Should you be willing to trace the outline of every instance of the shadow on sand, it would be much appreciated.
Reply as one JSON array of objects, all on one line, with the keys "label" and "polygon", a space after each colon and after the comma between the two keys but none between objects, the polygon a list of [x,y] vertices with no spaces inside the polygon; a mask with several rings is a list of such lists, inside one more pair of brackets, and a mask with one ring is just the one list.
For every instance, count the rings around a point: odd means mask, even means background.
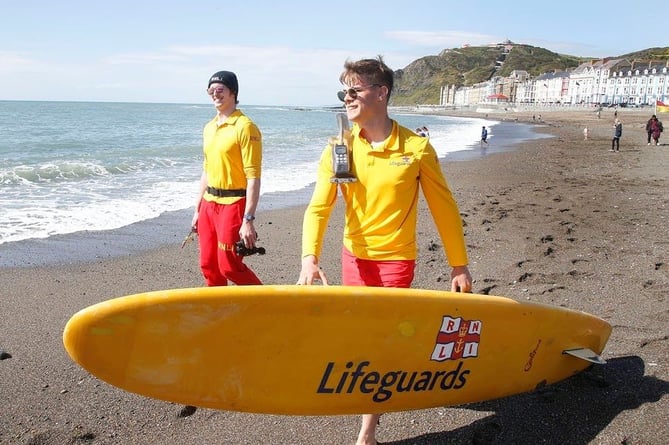
[{"label": "shadow on sand", "polygon": [[527,393],[496,400],[465,405],[459,408],[495,412],[490,416],[456,430],[427,434],[404,440],[383,443],[383,445],[447,445],[472,444],[476,445],[499,444],[513,444],[584,445],[589,443],[621,412],[638,407],[642,404],[657,401],[665,394],[669,393],[669,382],[644,375],[644,361],[636,355],[611,359],[603,366],[595,366],[566,380],[531,393]]}]

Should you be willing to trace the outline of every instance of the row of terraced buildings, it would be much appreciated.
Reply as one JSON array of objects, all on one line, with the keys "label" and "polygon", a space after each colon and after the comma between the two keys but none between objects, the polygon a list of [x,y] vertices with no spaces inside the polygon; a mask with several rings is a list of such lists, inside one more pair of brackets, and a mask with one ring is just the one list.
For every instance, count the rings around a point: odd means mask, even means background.
[{"label": "row of terraced buildings", "polygon": [[615,59],[607,58],[584,63],[569,71],[547,73],[534,77],[523,71],[513,71],[509,77],[496,76],[485,82],[466,87],[446,86],[441,88],[440,106],[467,106],[483,104],[528,104],[601,105],[639,106],[656,104],[656,99],[669,104],[669,61],[632,61],[622,58]]}]

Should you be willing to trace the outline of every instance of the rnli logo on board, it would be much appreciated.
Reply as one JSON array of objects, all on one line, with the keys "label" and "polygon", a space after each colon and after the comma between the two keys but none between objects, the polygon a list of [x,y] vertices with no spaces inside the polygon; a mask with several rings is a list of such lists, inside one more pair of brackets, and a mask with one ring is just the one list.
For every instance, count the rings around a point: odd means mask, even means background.
[{"label": "rnli logo on board", "polygon": [[474,357],[478,357],[478,349],[482,327],[482,322],[479,320],[465,320],[461,317],[455,318],[448,316],[444,316],[442,322],[436,341],[435,347],[432,354],[431,359],[435,361],[456,360]]}]

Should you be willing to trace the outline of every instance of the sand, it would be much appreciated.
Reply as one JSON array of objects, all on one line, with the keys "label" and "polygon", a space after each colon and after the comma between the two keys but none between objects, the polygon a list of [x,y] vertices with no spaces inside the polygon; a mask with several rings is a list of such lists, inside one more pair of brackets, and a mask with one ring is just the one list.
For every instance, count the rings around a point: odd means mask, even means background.
[{"label": "sand", "polygon": [[[644,126],[651,110],[618,110],[624,126],[620,153],[609,152],[614,112],[606,109],[599,120],[592,111],[542,112],[543,122],[533,122],[531,113],[490,113],[488,117],[529,123],[552,137],[515,144],[514,150],[501,150],[504,139],[491,135],[489,147],[466,160],[444,162],[444,171],[457,198],[464,220],[475,291],[587,311],[606,319],[614,328],[603,355],[609,362],[540,391],[477,404],[383,415],[377,436],[382,444],[669,444],[669,257],[669,146],[647,146]],[[62,329],[71,315],[81,308],[109,298],[143,291],[202,285],[195,244],[180,250],[180,243],[190,219],[189,213],[179,225],[158,220],[164,241],[155,245],[129,230],[106,234],[78,234],[67,243],[29,243],[0,246],[0,257],[19,259],[24,266],[0,266],[0,444],[353,444],[359,425],[359,416],[304,417],[259,415],[202,409],[183,413],[182,406],[126,393],[92,377],[69,359],[61,344]],[[266,284],[292,284],[298,279],[302,207],[272,208],[258,213],[257,228],[268,255],[249,257],[249,263]],[[426,248],[438,238],[425,204],[421,203],[419,231],[420,252],[414,288],[447,289],[449,279],[442,252]],[[332,217],[322,264],[336,285],[339,281],[338,257],[341,234],[341,207]],[[76,259],[63,255],[71,249],[89,255]],[[588,141],[583,140],[583,126],[590,128]]]}]

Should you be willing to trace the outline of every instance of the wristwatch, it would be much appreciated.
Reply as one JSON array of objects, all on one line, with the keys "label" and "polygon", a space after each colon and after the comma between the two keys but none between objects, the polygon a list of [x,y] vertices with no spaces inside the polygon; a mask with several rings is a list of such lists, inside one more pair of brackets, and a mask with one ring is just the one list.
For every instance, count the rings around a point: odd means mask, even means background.
[{"label": "wristwatch", "polygon": [[244,220],[250,222],[255,220],[255,216],[251,214],[245,214],[244,216]]}]

